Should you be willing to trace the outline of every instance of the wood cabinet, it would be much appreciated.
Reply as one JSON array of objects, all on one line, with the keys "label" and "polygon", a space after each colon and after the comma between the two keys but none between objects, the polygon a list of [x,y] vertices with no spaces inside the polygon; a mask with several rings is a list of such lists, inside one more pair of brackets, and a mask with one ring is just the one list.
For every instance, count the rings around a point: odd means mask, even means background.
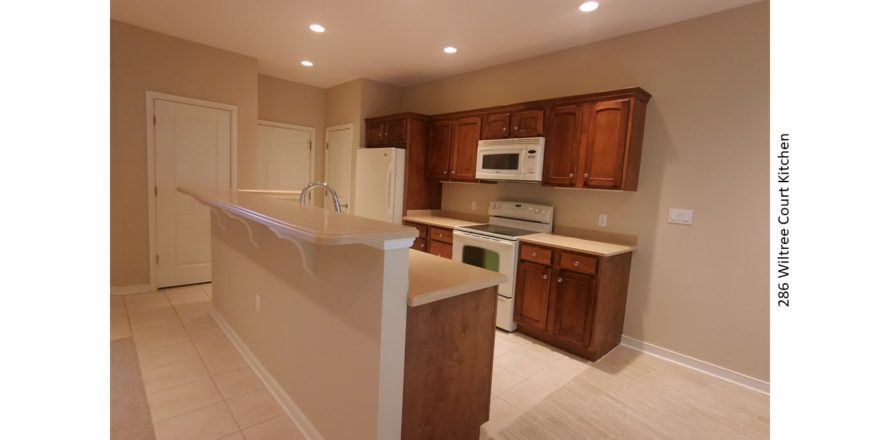
[{"label": "wood cabinet", "polygon": [[452,149],[452,121],[447,119],[431,121],[428,126],[428,148],[426,170],[427,177],[431,179],[448,180],[449,178],[451,149]]},{"label": "wood cabinet", "polygon": [[429,116],[419,141],[413,139],[412,119],[405,118],[407,114],[367,119],[366,134],[367,147],[411,145],[415,140],[427,146],[421,157],[425,177],[435,183],[442,180],[476,181],[477,142],[481,139],[494,139],[545,136],[545,146],[542,184],[551,186],[632,191],[637,190],[647,103],[651,96],[639,87],[583,95],[571,96]]},{"label": "wood cabinet", "polygon": [[434,226],[428,226],[428,236],[429,240],[428,247],[428,253],[449,259],[452,259],[452,242],[453,240],[452,229],[445,228]]},{"label": "wood cabinet", "polygon": [[511,131],[510,136],[515,137],[534,137],[543,135],[544,119],[544,111],[541,109],[532,109],[528,110],[523,110],[514,112],[511,121]]},{"label": "wood cabinet", "polygon": [[511,115],[508,111],[503,113],[498,113],[488,114],[483,117],[483,122],[481,139],[498,139],[510,137],[510,127]]},{"label": "wood cabinet", "polygon": [[450,166],[450,179],[461,181],[476,181],[476,166],[477,144],[480,139],[482,118],[478,116],[471,117],[465,117],[454,119],[452,126],[452,144]]},{"label": "wood cabinet", "polygon": [[631,258],[631,253],[605,257],[595,256],[549,247],[529,245],[522,243],[517,273],[514,313],[518,331],[580,356],[595,361],[619,344],[622,333]]},{"label": "wood cabinet", "polygon": [[557,186],[574,186],[576,182],[575,175],[577,168],[582,119],[581,115],[583,106],[578,104],[568,104],[551,107],[547,118],[547,132],[545,142],[543,177],[545,183]]},{"label": "wood cabinet", "polygon": [[393,146],[402,148],[406,148],[407,134],[407,126],[410,119],[405,115],[396,115],[398,116],[368,119],[365,123],[365,141],[366,147],[376,147]]},{"label": "wood cabinet", "polygon": [[427,236],[427,226],[422,224],[404,221],[402,225],[413,227],[417,229],[419,233],[418,237],[416,237],[412,245],[411,244],[411,249],[418,250],[424,252],[428,252],[427,243],[428,245]]}]

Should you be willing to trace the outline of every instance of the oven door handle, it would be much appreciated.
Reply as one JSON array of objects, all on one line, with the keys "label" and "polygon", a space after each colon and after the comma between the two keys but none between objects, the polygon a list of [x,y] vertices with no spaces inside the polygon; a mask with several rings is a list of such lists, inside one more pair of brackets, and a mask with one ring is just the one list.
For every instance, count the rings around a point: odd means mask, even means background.
[{"label": "oven door handle", "polygon": [[508,240],[499,239],[494,237],[487,236],[458,230],[453,230],[453,238],[457,235],[469,238],[486,241],[492,241],[497,243],[503,245],[510,247],[514,247],[515,243]]}]

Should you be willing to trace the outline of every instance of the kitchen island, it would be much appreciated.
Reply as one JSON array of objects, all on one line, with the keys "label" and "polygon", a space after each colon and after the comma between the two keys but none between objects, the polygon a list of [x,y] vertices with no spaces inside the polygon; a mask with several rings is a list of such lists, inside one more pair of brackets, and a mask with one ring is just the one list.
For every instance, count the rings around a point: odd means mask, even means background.
[{"label": "kitchen island", "polygon": [[310,438],[338,439],[359,438],[479,438],[479,425],[488,419],[494,334],[495,286],[505,280],[502,275],[408,250],[417,234],[416,229],[313,208],[303,208],[286,201],[248,193],[180,188],[211,209],[213,297],[213,315],[296,424]]}]

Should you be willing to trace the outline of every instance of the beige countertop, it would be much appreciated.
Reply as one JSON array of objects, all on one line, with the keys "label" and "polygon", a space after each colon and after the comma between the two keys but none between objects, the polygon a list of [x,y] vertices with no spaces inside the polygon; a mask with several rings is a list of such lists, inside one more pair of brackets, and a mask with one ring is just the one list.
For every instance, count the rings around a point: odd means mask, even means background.
[{"label": "beige countertop", "polygon": [[419,234],[415,228],[393,224],[317,208],[301,208],[298,201],[294,202],[252,192],[224,191],[185,187],[180,187],[179,191],[190,196],[214,209],[220,209],[229,215],[236,216],[267,226],[277,234],[288,236],[319,245],[340,245],[373,243],[399,239],[414,238]]},{"label": "beige countertop", "polygon": [[545,245],[594,255],[607,257],[626,253],[634,251],[637,247],[633,246],[615,244],[559,235],[544,233],[519,236],[520,242]]},{"label": "beige countertop", "polygon": [[412,222],[448,228],[453,228],[457,226],[467,226],[481,224],[480,222],[476,222],[446,217],[429,215],[414,215],[403,217],[403,220]]},{"label": "beige countertop", "polygon": [[506,276],[500,273],[453,261],[416,250],[410,250],[409,257],[409,286],[407,302],[410,307],[415,307],[481,289],[498,285],[506,280]]}]

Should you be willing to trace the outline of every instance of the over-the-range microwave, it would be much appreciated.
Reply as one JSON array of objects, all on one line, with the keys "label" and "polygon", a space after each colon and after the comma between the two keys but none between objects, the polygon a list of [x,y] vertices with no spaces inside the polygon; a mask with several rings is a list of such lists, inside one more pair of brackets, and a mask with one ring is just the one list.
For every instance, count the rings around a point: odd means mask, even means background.
[{"label": "over-the-range microwave", "polygon": [[478,141],[476,179],[487,180],[541,181],[543,164],[545,139],[541,137],[532,137],[528,138],[519,138],[484,140]]}]

